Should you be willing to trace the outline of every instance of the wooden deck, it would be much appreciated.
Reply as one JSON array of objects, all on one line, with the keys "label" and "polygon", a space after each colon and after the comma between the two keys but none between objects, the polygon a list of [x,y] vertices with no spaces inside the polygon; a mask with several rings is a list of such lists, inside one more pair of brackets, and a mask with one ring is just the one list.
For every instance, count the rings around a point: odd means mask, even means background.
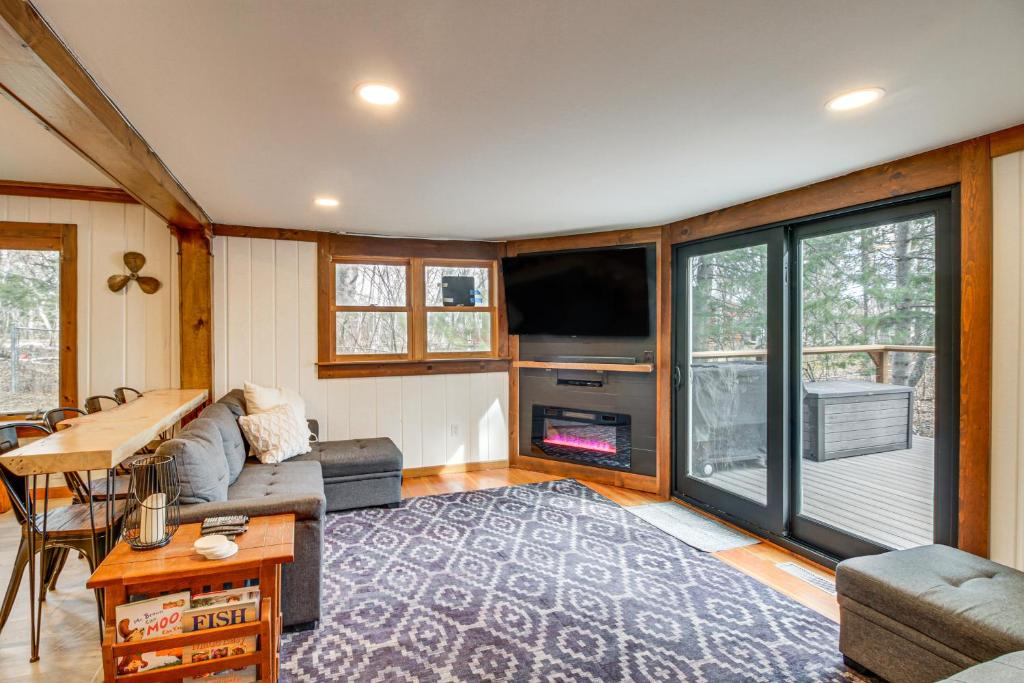
[{"label": "wooden deck", "polygon": [[[912,449],[864,455],[822,462],[803,459],[803,498],[802,515],[893,549],[901,549],[933,543],[933,440],[925,437],[914,437]],[[766,469],[752,467],[741,467],[731,470],[718,472],[704,481],[764,504],[766,500]]]}]

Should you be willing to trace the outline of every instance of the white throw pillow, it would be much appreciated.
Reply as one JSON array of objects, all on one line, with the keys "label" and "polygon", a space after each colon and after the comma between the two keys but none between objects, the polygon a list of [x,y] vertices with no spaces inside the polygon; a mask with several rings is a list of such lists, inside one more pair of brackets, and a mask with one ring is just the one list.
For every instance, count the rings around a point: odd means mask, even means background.
[{"label": "white throw pillow", "polygon": [[296,416],[297,428],[306,435],[307,441],[311,433],[308,427],[304,399],[297,393],[287,388],[275,387],[264,387],[247,382],[244,382],[244,394],[246,405],[246,412],[250,415],[266,412],[282,404],[290,405],[293,409]]},{"label": "white throw pillow", "polygon": [[297,455],[310,452],[311,448],[308,438],[308,429],[299,430],[294,409],[288,404],[283,404],[259,413],[246,415],[239,418],[239,425],[249,444],[251,453],[265,464],[278,463]]}]

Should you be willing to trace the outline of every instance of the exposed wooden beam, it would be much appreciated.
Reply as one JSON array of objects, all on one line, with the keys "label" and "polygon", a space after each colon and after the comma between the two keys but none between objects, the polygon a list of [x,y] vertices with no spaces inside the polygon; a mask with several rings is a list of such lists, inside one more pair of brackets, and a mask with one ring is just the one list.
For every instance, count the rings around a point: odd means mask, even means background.
[{"label": "exposed wooden beam", "polygon": [[507,244],[508,255],[514,255],[532,252],[603,247],[611,247],[659,242],[662,235],[662,227],[649,227],[606,231],[591,233],[510,240]]},{"label": "exposed wooden beam", "polygon": [[251,238],[315,242],[321,245],[325,253],[331,256],[390,257],[454,258],[471,259],[494,259],[502,256],[505,243],[496,241],[448,240],[441,239],[390,237],[334,233],[303,229],[258,227],[236,225],[214,224],[212,231],[213,236],[230,236]]},{"label": "exposed wooden beam", "polygon": [[325,232],[303,229],[256,227],[252,226],[232,225],[220,224],[213,224],[213,235],[218,236],[228,236],[295,241],[318,242]]},{"label": "exposed wooden beam", "polygon": [[31,4],[25,0],[0,0],[0,87],[64,141],[138,200],[175,227],[208,231],[211,223],[209,218],[107,96]]},{"label": "exposed wooden beam", "polygon": [[686,242],[793,219],[953,184],[959,181],[959,165],[960,145],[956,144],[855,172],[835,178],[672,223],[667,226],[669,243]]},{"label": "exposed wooden beam", "polygon": [[0,179],[0,195],[6,195],[83,200],[87,201],[138,204],[137,200],[120,188],[18,181]]},{"label": "exposed wooden beam", "polygon": [[179,272],[180,294],[179,298],[180,332],[180,383],[182,388],[207,389],[213,398],[212,305],[212,283],[213,267],[210,243],[199,231],[174,230],[179,243]]},{"label": "exposed wooden beam", "polygon": [[992,158],[1024,150],[1024,123],[1017,126],[994,133],[989,137],[990,141],[990,155]]},{"label": "exposed wooden beam", "polygon": [[993,281],[993,224],[992,167],[989,137],[983,137],[963,143],[960,159],[961,194],[960,241],[960,301],[959,474],[959,502],[958,547],[983,557],[989,554],[991,416],[992,285]]}]

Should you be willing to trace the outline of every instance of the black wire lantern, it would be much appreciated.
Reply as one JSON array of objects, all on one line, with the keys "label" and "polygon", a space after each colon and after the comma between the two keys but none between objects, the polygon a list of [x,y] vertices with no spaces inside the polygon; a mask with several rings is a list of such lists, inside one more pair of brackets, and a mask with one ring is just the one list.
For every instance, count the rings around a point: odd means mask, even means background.
[{"label": "black wire lantern", "polygon": [[137,460],[130,465],[129,489],[122,533],[122,537],[133,549],[142,550],[160,548],[168,543],[180,524],[180,485],[174,457],[166,455],[154,455]]}]

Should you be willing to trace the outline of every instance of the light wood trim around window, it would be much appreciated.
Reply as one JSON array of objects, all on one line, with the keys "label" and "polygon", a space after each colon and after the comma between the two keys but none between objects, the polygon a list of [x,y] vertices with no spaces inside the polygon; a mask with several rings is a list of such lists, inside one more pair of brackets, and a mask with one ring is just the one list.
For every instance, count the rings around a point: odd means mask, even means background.
[{"label": "light wood trim around window", "polygon": [[[330,339],[329,357],[320,359],[333,363],[351,363],[369,361],[405,361],[414,358],[412,339],[413,317],[412,297],[413,259],[382,257],[371,258],[340,256],[334,256],[330,263],[329,283],[328,327]],[[403,354],[338,354],[336,334],[337,330],[336,315],[340,312],[364,312],[383,313],[392,312],[407,313],[407,351]],[[404,267],[406,272],[405,306],[377,306],[369,305],[361,306],[337,305],[336,279],[335,272],[337,266],[342,264],[353,265],[380,265]]]},{"label": "light wood trim around window", "polygon": [[[337,240],[337,236],[326,235],[318,241],[318,378],[357,377],[488,372],[499,372],[508,370],[508,360],[501,355],[507,344],[500,301],[500,277],[497,259],[502,250],[487,243],[474,244],[472,249],[465,248],[468,243],[453,242],[452,258],[436,255],[445,243],[441,241],[430,241],[428,248],[417,252],[429,255],[393,256],[389,249],[370,250],[390,255],[360,255],[335,253],[337,247],[346,242]],[[406,312],[408,316],[408,353],[402,354],[337,355],[334,316],[337,311]],[[406,265],[406,306],[336,306],[334,268],[337,263],[383,264]],[[489,313],[491,323],[491,350],[486,352],[427,352],[427,319],[430,312],[466,312]],[[426,306],[426,267],[486,267],[489,279],[487,306],[459,307]],[[475,257],[474,251],[486,251],[484,244],[495,255],[492,259]],[[406,244],[417,243],[428,244],[426,240],[403,240]]]},{"label": "light wood trim around window", "polygon": [[77,226],[73,224],[56,224],[0,221],[0,249],[22,249],[58,251],[60,255],[59,331],[59,398],[61,406],[78,406],[77,377]]},{"label": "light wood trim around window", "polygon": [[[452,259],[420,259],[420,283],[423,288],[417,300],[423,305],[418,318],[421,322],[422,344],[419,348],[422,354],[422,358],[431,360],[450,359],[495,358],[499,357],[499,316],[497,298],[498,264],[496,260]],[[428,314],[434,312],[450,313],[454,312],[471,313],[490,313],[491,347],[488,352],[430,352],[427,346]],[[429,306],[425,305],[426,295],[425,288],[427,267],[474,268],[480,268],[488,270],[488,301],[486,306]]]}]

